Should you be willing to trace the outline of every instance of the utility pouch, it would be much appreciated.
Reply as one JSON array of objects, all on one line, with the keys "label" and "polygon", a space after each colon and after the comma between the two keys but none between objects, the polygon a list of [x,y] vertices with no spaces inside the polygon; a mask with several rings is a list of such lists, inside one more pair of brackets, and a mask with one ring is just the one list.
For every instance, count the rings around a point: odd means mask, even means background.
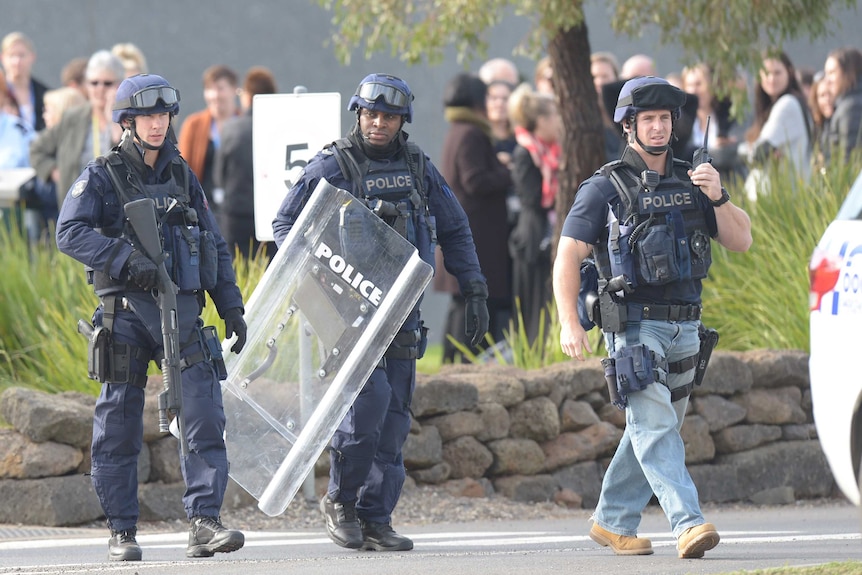
[{"label": "utility pouch", "polygon": [[679,280],[681,276],[674,237],[673,229],[667,225],[653,225],[647,229],[646,233],[637,242],[637,254],[639,278],[645,285],[664,285]]},{"label": "utility pouch", "polygon": [[643,344],[628,346],[619,350],[615,355],[616,380],[620,397],[631,393],[643,390],[649,385],[655,382],[654,365],[652,354]]},{"label": "utility pouch", "polygon": [[215,288],[218,276],[218,251],[214,234],[208,230],[202,230],[200,234],[200,289],[205,290],[209,290]]},{"label": "utility pouch", "polygon": [[435,258],[435,248],[437,243],[436,232],[436,218],[433,216],[420,214],[417,221],[416,234],[417,243],[415,244],[419,253],[420,258],[427,263],[431,264]]},{"label": "utility pouch", "polygon": [[404,360],[418,359],[421,343],[422,336],[421,329],[414,329],[416,330],[402,331],[397,334],[384,354],[384,358]]},{"label": "utility pouch", "polygon": [[85,336],[88,341],[88,377],[103,384],[106,380],[108,375],[110,363],[109,355],[111,351],[110,348],[110,331],[101,326],[95,328],[89,323],[82,319],[78,319],[78,332]]},{"label": "utility pouch", "polygon": [[227,380],[227,373],[220,340],[215,326],[206,326],[201,329],[204,346],[210,357],[217,374],[219,381]]},{"label": "utility pouch", "polygon": [[609,233],[607,246],[611,271],[611,275],[632,275],[633,265],[633,260],[631,251],[627,241],[635,226],[629,226],[621,224],[615,219],[609,226]]},{"label": "utility pouch", "polygon": [[[138,348],[134,347],[129,344],[117,343],[113,343],[110,347],[110,368],[109,381],[116,384],[135,383],[136,379],[131,372],[131,365],[132,357]],[[138,385],[140,388],[144,385]]]},{"label": "utility pouch", "polygon": [[423,321],[420,325],[420,338],[418,346],[417,355],[417,359],[421,359],[424,355],[427,347],[428,340],[427,336],[428,330]]},{"label": "utility pouch", "polygon": [[713,351],[717,344],[719,339],[719,334],[715,329],[709,328],[705,328],[702,323],[699,326],[698,333],[700,340],[700,345],[697,363],[695,369],[694,385],[699,386],[702,382]]},{"label": "utility pouch", "polygon": [[418,244],[417,233],[417,224],[414,211],[410,209],[408,202],[399,202],[397,205],[402,219],[403,217],[405,230],[404,237],[414,246]]},{"label": "utility pouch", "polygon": [[615,364],[615,360],[612,358],[606,358],[601,360],[602,365],[604,369],[604,374],[606,381],[610,400],[612,404],[621,410],[624,410],[627,404],[627,399],[620,395],[617,385],[617,377]]},{"label": "utility pouch", "polygon": [[192,291],[201,289],[201,272],[200,229],[195,226],[187,227],[183,225],[170,226],[172,237],[172,249],[170,253],[170,265],[169,269],[178,288],[185,291]]}]

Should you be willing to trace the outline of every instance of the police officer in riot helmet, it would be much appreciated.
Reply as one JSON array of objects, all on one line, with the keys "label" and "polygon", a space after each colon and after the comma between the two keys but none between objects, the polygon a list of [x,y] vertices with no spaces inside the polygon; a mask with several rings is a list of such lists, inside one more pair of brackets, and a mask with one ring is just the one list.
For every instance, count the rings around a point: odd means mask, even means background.
[{"label": "police officer in riot helmet", "polygon": [[[650,540],[636,535],[643,509],[654,494],[670,522],[680,558],[698,558],[718,544],[720,536],[712,524],[705,521],[699,505],[697,491],[686,468],[684,446],[679,432],[693,385],[701,379],[700,359],[707,360],[718,335],[701,325],[701,289],[711,261],[710,238],[732,251],[745,252],[752,242],[749,216],[733,204],[708,158],[697,166],[673,157],[669,145],[685,94],[661,78],[646,76],[627,81],[621,90],[613,119],[622,125],[627,144],[619,161],[610,162],[581,184],[563,227],[554,266],[553,284],[561,325],[560,345],[565,354],[583,361],[585,352],[593,352],[586,331],[594,321],[603,330],[609,357],[603,361],[611,401],[626,412],[626,429],[604,478],[589,537],[618,554],[637,555],[653,553]],[[599,276],[597,294],[581,299],[582,262],[587,270],[593,260]]]},{"label": "police officer in riot helmet", "polygon": [[[231,256],[217,228],[199,183],[170,138],[171,120],[179,111],[180,93],[161,76],[142,74],[125,79],[117,89],[112,118],[124,128],[123,139],[111,152],[90,162],[72,187],[62,207],[57,224],[56,237],[59,250],[84,264],[100,303],[92,317],[92,326],[109,335],[90,348],[91,377],[103,383],[95,409],[92,448],[92,481],[110,529],[109,560],[138,561],[143,555],[135,537],[139,517],[137,465],[143,442],[143,411],[149,361],[161,362],[165,355],[160,313],[156,298],[160,287],[157,263],[148,257],[125,214],[126,203],[150,197],[156,207],[163,250],[167,255],[172,283],[176,284],[177,316],[182,374],[182,406],[188,450],[180,462],[186,486],[183,503],[190,522],[188,557],[208,557],[217,552],[232,552],[244,546],[244,534],[224,527],[218,520],[228,478],[228,463],[223,435],[225,421],[219,381],[224,369],[220,341],[214,329],[204,327],[200,318],[207,291],[225,321],[227,337],[238,336],[231,350],[238,354],[246,339],[243,302],[233,270]],[[95,354],[108,354],[107,361],[99,362]]]},{"label": "police officer in riot helmet", "polygon": [[[458,280],[466,302],[466,333],[473,346],[483,339],[488,327],[487,287],[480,269],[467,217],[442,176],[420,148],[412,142],[401,128],[413,118],[413,95],[404,80],[387,74],[372,74],[362,79],[348,105],[358,119],[346,136],[325,147],[308,163],[299,179],[288,192],[273,223],[274,237],[280,247],[321,177],[361,199],[416,247],[422,259],[434,266],[435,237],[444,252],[447,268]],[[320,504],[329,537],[341,547],[386,551],[412,550],[414,542],[392,530],[390,518],[399,498],[405,477],[402,448],[410,429],[410,402],[414,388],[416,360],[423,355],[427,336],[417,303],[332,438],[330,446],[331,462],[329,487]]]}]

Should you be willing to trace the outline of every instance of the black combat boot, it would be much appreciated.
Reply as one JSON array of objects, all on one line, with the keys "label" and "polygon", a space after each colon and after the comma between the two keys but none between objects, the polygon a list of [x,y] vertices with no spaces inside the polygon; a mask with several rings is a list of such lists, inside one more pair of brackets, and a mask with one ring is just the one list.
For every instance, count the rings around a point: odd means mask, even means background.
[{"label": "black combat boot", "polygon": [[114,561],[140,561],[142,558],[142,551],[136,540],[136,527],[120,531],[111,530],[111,537],[109,541],[109,560]]},{"label": "black combat boot", "polygon": [[235,551],[243,547],[244,543],[244,535],[240,531],[226,529],[220,522],[219,517],[197,516],[190,520],[189,542],[186,557],[212,557],[216,552],[227,553]]},{"label": "black combat boot", "polygon": [[331,540],[338,545],[346,548],[355,549],[362,547],[363,543],[362,530],[356,512],[355,503],[345,503],[335,502],[327,495],[320,501],[320,508],[325,518],[327,533]]},{"label": "black combat boot", "polygon": [[388,551],[405,551],[413,549],[413,541],[407,537],[397,534],[389,523],[381,523],[362,521],[361,526],[363,540],[362,549],[365,550]]}]

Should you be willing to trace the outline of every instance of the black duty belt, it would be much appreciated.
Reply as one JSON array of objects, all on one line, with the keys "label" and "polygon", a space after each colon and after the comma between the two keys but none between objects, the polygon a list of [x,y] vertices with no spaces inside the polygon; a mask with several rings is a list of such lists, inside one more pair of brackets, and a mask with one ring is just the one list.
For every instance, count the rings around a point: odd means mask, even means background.
[{"label": "black duty belt", "polygon": [[628,321],[650,320],[667,321],[685,321],[698,320],[701,318],[702,306],[698,305],[669,305],[647,304],[629,303],[627,306]]}]

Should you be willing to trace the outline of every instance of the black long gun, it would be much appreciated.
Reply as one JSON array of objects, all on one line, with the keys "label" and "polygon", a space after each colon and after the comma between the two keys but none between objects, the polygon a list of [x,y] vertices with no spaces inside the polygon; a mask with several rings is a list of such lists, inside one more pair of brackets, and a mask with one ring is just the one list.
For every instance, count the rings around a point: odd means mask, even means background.
[{"label": "black long gun", "polygon": [[161,363],[164,387],[159,396],[159,430],[164,433],[170,430],[169,415],[173,415],[177,423],[182,455],[187,456],[189,448],[185,431],[184,416],[182,408],[182,388],[180,348],[177,303],[177,287],[171,279],[164,262],[167,256],[163,251],[154,201],[148,197],[126,203],[124,207],[125,214],[139,243],[135,246],[157,265],[159,276],[159,286],[157,290],[157,303],[160,310],[164,357]]}]

